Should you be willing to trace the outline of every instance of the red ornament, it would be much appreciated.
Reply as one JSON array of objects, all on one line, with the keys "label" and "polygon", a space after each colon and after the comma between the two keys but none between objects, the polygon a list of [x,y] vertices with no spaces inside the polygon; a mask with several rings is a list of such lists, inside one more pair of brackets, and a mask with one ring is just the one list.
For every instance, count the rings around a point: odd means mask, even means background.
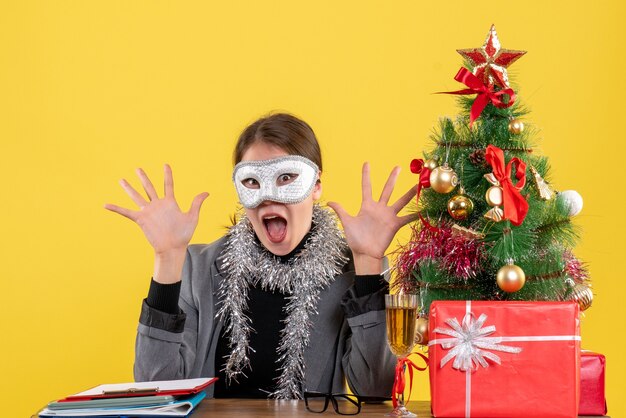
[{"label": "red ornament", "polygon": [[473,73],[487,85],[497,85],[503,88],[509,88],[508,76],[505,69],[527,52],[524,51],[502,49],[501,45],[496,33],[495,25],[492,25],[483,46],[479,48],[457,50],[457,52],[470,62],[473,68]]}]

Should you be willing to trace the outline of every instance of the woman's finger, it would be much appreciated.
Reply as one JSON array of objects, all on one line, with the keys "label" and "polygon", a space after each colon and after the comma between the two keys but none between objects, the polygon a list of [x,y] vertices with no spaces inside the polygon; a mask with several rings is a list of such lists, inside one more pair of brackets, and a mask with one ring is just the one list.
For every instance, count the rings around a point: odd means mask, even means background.
[{"label": "woman's finger", "polygon": [[121,181],[119,182],[122,187],[137,206],[142,207],[148,204],[148,202],[124,179],[120,180]]},{"label": "woman's finger", "polygon": [[115,205],[111,204],[105,204],[104,207],[106,209],[119,214],[135,222],[136,222],[136,211],[132,211],[132,210]]},{"label": "woman's finger", "polygon": [[140,179],[143,187],[150,201],[157,200],[158,196],[154,187],[152,183],[144,171],[139,167],[136,172]]},{"label": "woman's finger", "polygon": [[174,188],[173,177],[171,168],[169,164],[165,164],[164,169],[164,196],[174,198]]},{"label": "woman's finger", "polygon": [[340,204],[335,202],[328,202],[327,205],[333,209],[339,218],[343,225],[345,220],[349,218],[350,216]]},{"label": "woman's finger", "polygon": [[414,197],[416,195],[417,187],[418,186],[413,186],[402,196],[395,202],[392,206],[396,214],[402,210]]},{"label": "woman's finger", "polygon": [[420,218],[419,217],[419,213],[413,213],[411,214],[402,216],[397,218],[399,223],[399,228],[411,222],[415,221]]},{"label": "woman's finger", "polygon": [[368,162],[364,162],[362,169],[362,201],[372,201],[372,189],[370,175],[370,167]]},{"label": "woman's finger", "polygon": [[203,203],[209,195],[207,191],[196,196],[192,202],[189,212],[193,216],[198,218],[199,212]]},{"label": "woman's finger", "polygon": [[380,197],[379,202],[384,203],[386,206],[392,194],[400,171],[400,167],[396,166],[391,172],[383,189]]}]

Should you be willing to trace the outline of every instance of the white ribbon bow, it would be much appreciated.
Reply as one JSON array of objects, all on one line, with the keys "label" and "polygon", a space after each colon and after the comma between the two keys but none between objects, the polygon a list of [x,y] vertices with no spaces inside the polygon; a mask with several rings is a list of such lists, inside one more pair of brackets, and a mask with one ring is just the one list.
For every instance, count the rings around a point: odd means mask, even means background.
[{"label": "white ribbon bow", "polygon": [[481,314],[476,321],[471,311],[465,315],[461,325],[455,317],[444,321],[452,329],[437,327],[434,332],[451,336],[453,338],[447,338],[437,339],[432,343],[439,344],[445,349],[450,349],[447,355],[442,358],[440,365],[442,367],[454,357],[453,368],[463,371],[471,371],[477,369],[479,364],[485,368],[489,366],[486,360],[487,359],[501,365],[500,357],[492,352],[484,350],[498,351],[512,353],[519,353],[523,350],[519,347],[501,345],[502,337],[487,337],[497,331],[494,325],[483,327],[483,325],[487,319],[487,315]]}]

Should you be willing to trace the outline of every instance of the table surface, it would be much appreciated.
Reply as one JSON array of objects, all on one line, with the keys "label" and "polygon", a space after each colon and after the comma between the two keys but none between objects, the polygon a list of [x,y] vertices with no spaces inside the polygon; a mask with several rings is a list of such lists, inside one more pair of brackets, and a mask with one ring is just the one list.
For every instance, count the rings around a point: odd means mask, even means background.
[{"label": "table surface", "polygon": [[[323,414],[307,412],[304,401],[284,401],[257,399],[206,399],[200,404],[192,415],[192,418],[225,417],[257,417],[261,418],[282,416],[289,417],[302,417],[313,418],[331,415],[341,417],[334,412],[333,407],[329,404],[328,408]],[[392,409],[391,401],[380,404],[363,404],[359,417],[381,417]],[[413,401],[408,404],[408,410],[418,414],[418,417],[431,417],[429,401]]]},{"label": "table surface", "polygon": [[[335,414],[331,404],[323,414],[310,413],[306,410],[304,401],[282,401],[258,399],[204,399],[192,414],[190,418],[237,417],[256,417],[260,418],[275,417],[301,417],[314,418],[318,416],[329,416],[342,417],[342,415]],[[382,417],[392,409],[391,401],[380,404],[363,404],[359,417]],[[430,401],[411,401],[408,405],[408,409],[422,418],[432,418],[430,411]],[[30,418],[39,418],[37,413]],[[578,418],[599,418],[597,417],[585,417],[581,416]]]},{"label": "table surface", "polygon": [[[257,417],[261,418],[282,416],[289,417],[301,417],[314,418],[318,416],[342,416],[335,414],[331,404],[323,415],[308,412],[303,401],[281,401],[257,399],[206,399],[200,404],[192,415],[192,418],[227,417]],[[386,402],[382,404],[364,404],[358,417],[382,417],[392,409],[391,402]],[[429,401],[411,401],[408,405],[409,410],[424,418],[432,418]]]}]

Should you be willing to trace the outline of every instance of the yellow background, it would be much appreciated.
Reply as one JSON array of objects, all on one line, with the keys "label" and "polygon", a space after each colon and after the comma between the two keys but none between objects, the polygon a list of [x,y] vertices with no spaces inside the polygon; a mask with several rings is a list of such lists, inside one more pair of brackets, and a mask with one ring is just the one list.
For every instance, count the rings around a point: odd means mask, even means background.
[{"label": "yellow background", "polygon": [[[138,185],[133,169],[142,166],[160,184],[163,162],[173,166],[178,199],[186,209],[195,193],[210,191],[193,242],[209,242],[222,235],[237,201],[230,181],[232,145],[244,126],[270,110],[288,110],[312,124],[325,152],[324,199],[341,201],[353,213],[358,207],[361,162],[371,161],[377,191],[394,164],[404,167],[396,197],[416,181],[407,168],[410,160],[431,146],[426,138],[440,116],[457,114],[454,98],[431,93],[460,88],[453,78],[462,61],[455,49],[481,46],[491,23],[495,23],[504,48],[529,50],[511,69],[520,98],[532,111],[525,122],[541,128],[539,152],[551,157],[554,187],[579,190],[586,202],[576,221],[584,233],[576,254],[588,262],[594,280],[595,302],[583,320],[583,346],[606,354],[609,412],[615,417],[626,416],[622,384],[626,364],[623,353],[624,335],[624,179],[621,161],[624,156],[624,73],[625,6],[619,1],[430,2],[418,1],[212,2],[126,1],[1,1],[0,6],[0,169],[1,299],[0,388],[2,417],[26,417],[51,400],[101,383],[132,380],[133,345],[140,304],[147,291],[152,268],[152,254],[138,227],[103,208],[105,202],[133,206],[117,183],[123,176]],[[422,375],[412,399],[428,398],[427,379]]]}]

